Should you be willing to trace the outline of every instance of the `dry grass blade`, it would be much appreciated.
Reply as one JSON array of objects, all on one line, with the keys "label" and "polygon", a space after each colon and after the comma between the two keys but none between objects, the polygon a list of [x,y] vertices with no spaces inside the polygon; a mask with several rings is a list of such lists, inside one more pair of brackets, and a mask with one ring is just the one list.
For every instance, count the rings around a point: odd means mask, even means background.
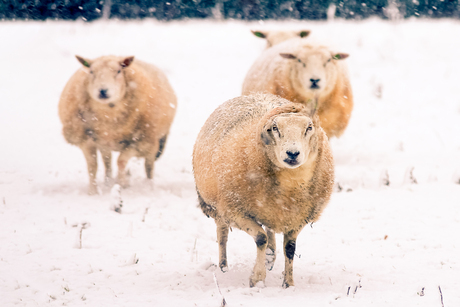
[{"label": "dry grass blade", "polygon": [[219,293],[220,293],[220,294],[222,298],[222,300],[221,307],[223,307],[227,306],[226,300],[225,299],[220,289],[215,273],[213,273],[213,278]]},{"label": "dry grass blade", "polygon": [[444,307],[443,298],[443,296],[442,291],[440,286],[438,286],[438,287],[440,294],[441,302],[441,306]]}]

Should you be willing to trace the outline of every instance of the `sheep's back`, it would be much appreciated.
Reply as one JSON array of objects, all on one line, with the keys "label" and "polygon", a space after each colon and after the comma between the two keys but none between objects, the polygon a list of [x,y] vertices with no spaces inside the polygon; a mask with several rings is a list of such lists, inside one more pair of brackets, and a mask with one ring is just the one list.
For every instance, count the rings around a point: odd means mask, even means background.
[{"label": "sheep's back", "polygon": [[279,106],[290,103],[289,101],[276,96],[264,94],[255,94],[257,95],[245,96],[241,96],[227,101],[218,107],[210,116],[202,128],[196,143],[200,143],[202,140],[207,143],[220,144],[222,140],[234,131],[239,129],[243,129],[263,117],[269,111]]},{"label": "sheep's back", "polygon": [[[128,100],[136,100],[136,106],[142,115],[144,122],[150,124],[145,127],[154,127],[154,129],[143,129],[145,134],[154,134],[153,138],[161,137],[168,134],[171,124],[175,115],[177,104],[177,98],[165,74],[159,68],[152,64],[141,61],[136,59],[130,67],[126,75],[127,87],[134,93],[131,95],[127,95]],[[135,86],[130,88],[133,84]]]}]

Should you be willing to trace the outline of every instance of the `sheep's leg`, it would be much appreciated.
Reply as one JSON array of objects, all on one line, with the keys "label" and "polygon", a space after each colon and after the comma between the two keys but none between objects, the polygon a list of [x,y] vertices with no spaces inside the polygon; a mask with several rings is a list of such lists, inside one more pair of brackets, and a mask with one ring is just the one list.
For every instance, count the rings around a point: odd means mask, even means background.
[{"label": "sheep's leg", "polygon": [[145,157],[145,167],[146,175],[148,179],[153,179],[153,177],[154,163],[157,158],[159,150],[162,145],[162,140],[158,140],[160,141],[154,143],[155,145],[151,147],[148,151],[150,154]]},{"label": "sheep's leg", "polygon": [[118,167],[118,183],[124,188],[128,187],[129,183],[127,177],[126,167],[129,160],[131,158],[136,155],[136,151],[133,149],[127,149],[122,151],[121,151],[117,161]]},{"label": "sheep's leg", "polygon": [[103,161],[105,168],[105,183],[108,187],[109,186],[113,184],[112,175],[112,155],[111,150],[104,148],[99,148]]},{"label": "sheep's leg", "polygon": [[97,194],[97,185],[96,181],[97,167],[97,148],[94,143],[90,142],[86,142],[80,146],[81,150],[82,150],[86,160],[89,177],[89,184],[88,193],[89,195],[93,195]]},{"label": "sheep's leg", "polygon": [[149,156],[145,158],[145,167],[146,177],[149,179],[153,179],[154,162],[156,158],[154,157],[156,156]]},{"label": "sheep's leg", "polygon": [[257,223],[251,219],[243,218],[242,217],[234,220],[235,224],[242,230],[244,231],[254,238],[257,248],[257,252],[256,261],[249,283],[250,287],[254,287],[258,281],[265,281],[266,274],[265,261],[265,252],[267,245],[267,235],[263,228]]},{"label": "sheep's leg", "polygon": [[276,243],[275,232],[269,228],[267,227],[266,226],[266,231],[268,239],[267,247],[265,253],[265,263],[266,267],[268,270],[272,270],[276,259]]},{"label": "sheep's leg", "polygon": [[229,226],[225,223],[221,221],[217,220],[216,219],[217,233],[217,238],[219,246],[219,266],[222,272],[224,272],[224,273],[228,271],[227,256],[227,242],[228,238]]},{"label": "sheep's leg", "polygon": [[293,276],[293,262],[295,253],[296,243],[296,239],[300,231],[301,230],[295,231],[293,230],[284,234],[284,239],[283,246],[284,244],[285,264],[283,287],[287,288],[294,285]]},{"label": "sheep's leg", "polygon": [[155,157],[155,159],[158,159],[162,154],[164,150],[165,145],[168,135],[166,135],[162,137],[159,141],[159,147]]}]

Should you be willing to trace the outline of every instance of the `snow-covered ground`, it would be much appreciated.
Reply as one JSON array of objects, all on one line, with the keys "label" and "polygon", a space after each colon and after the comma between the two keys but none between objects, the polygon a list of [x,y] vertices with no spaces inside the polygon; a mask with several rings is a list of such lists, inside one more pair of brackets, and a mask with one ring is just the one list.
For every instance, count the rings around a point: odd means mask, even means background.
[{"label": "snow-covered ground", "polygon": [[[214,281],[214,273],[229,306],[440,306],[460,306],[460,97],[460,22],[451,20],[410,20],[398,23],[370,20],[364,21],[250,23],[197,21],[163,23],[151,21],[133,22],[4,22],[0,23],[0,253],[0,306],[220,306],[222,299]],[[229,272],[223,274],[216,266],[218,254],[214,221],[204,216],[198,208],[191,169],[191,152],[197,133],[208,116],[220,103],[239,95],[246,72],[265,46],[265,42],[253,36],[249,29],[306,28],[312,30],[312,39],[324,41],[351,55],[348,62],[355,99],[355,106],[350,124],[342,138],[331,140],[336,163],[336,179],[344,189],[336,192],[319,222],[303,230],[298,239],[294,268],[295,287],[282,289],[283,253],[278,247],[278,259],[263,288],[249,288],[248,279],[255,260],[256,247],[251,237],[234,229],[229,238]],[[90,58],[107,54],[132,55],[155,64],[165,71],[178,96],[178,110],[165,151],[155,168],[155,187],[153,192],[144,178],[142,160],[131,162],[132,187],[122,191],[123,214],[110,210],[114,199],[107,187],[98,196],[88,196],[86,192],[88,181],[85,162],[81,150],[64,142],[57,113],[59,95],[69,77],[79,66],[74,54]],[[390,186],[380,184],[386,172],[389,176]],[[410,183],[411,168],[417,184]],[[98,176],[102,184],[102,170],[100,166]]]}]

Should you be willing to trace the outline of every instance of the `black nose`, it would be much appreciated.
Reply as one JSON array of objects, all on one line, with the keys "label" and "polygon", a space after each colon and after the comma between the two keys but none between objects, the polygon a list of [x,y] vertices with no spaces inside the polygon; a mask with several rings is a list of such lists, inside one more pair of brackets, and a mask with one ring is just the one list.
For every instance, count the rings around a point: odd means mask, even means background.
[{"label": "black nose", "polygon": [[109,98],[108,93],[107,95],[108,89],[101,89],[99,94],[99,98],[101,99],[105,99]]},{"label": "black nose", "polygon": [[300,153],[299,151],[294,152],[288,151],[286,152],[289,158],[293,160],[297,158]]},{"label": "black nose", "polygon": [[312,89],[316,89],[319,88],[318,84],[320,81],[320,79],[312,79],[314,78],[310,79],[311,83],[312,83],[311,86]]}]

